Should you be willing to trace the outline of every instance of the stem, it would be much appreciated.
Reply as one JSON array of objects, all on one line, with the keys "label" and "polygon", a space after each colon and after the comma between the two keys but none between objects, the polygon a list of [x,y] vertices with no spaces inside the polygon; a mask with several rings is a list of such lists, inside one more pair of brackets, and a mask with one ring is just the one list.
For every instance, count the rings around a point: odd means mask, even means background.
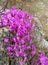
[{"label": "stem", "polygon": [[9,65],[11,65],[11,60],[9,56]]},{"label": "stem", "polygon": [[0,11],[0,14],[3,15],[4,13],[3,14],[3,10],[4,12],[7,7],[8,3],[9,0],[7,0],[5,5],[4,5]]}]

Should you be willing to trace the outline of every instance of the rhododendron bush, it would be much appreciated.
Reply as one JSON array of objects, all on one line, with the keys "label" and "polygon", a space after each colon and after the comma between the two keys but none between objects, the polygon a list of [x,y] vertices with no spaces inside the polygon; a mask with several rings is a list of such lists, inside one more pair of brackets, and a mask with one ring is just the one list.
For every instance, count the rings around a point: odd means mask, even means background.
[{"label": "rhododendron bush", "polygon": [[[32,33],[33,28],[34,30],[35,22],[33,22],[34,16],[20,9],[15,9],[17,8],[13,7],[11,9],[5,12],[4,13],[1,17],[0,19],[1,19],[0,27],[6,27],[8,29],[9,33],[9,35],[4,38],[4,44],[7,51],[7,55],[10,57],[18,58],[22,57],[23,60],[18,62],[20,64],[18,65],[23,65],[26,61],[27,63],[27,61],[30,57],[30,55],[32,59],[36,54],[37,52],[36,46],[33,44],[32,35],[33,31]],[[46,65],[48,64],[48,58],[44,55],[46,54],[42,53],[39,58],[38,58],[40,62],[36,62],[36,65]],[[32,60],[32,65],[34,65],[33,62],[35,60]],[[38,64],[39,63],[41,64]],[[45,63],[46,63],[47,64],[45,64]]]}]

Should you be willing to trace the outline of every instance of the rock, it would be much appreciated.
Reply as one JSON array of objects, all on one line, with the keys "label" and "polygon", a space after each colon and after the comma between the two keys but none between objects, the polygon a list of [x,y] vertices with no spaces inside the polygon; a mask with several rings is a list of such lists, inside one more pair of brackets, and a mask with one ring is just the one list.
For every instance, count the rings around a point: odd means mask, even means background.
[{"label": "rock", "polygon": [[40,47],[44,48],[48,50],[48,41],[47,41],[44,39],[42,39],[40,46]]},{"label": "rock", "polygon": [[43,27],[39,20],[37,19],[39,18],[35,18],[35,20],[38,22],[35,22],[35,27],[33,33],[34,31],[33,36],[33,41],[35,42],[33,42],[36,46],[37,48],[41,50],[44,49],[46,51],[48,51],[48,41],[44,38],[44,34],[45,35],[43,31]]}]

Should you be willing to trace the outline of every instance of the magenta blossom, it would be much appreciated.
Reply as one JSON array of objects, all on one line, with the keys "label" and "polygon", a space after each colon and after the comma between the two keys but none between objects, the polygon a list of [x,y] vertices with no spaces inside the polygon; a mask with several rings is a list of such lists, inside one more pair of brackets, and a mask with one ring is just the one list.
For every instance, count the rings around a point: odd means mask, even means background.
[{"label": "magenta blossom", "polygon": [[[29,53],[33,56],[36,54],[36,48],[33,44],[32,37],[32,31],[34,27],[35,23],[33,22],[32,21],[34,17],[35,16],[33,16],[26,12],[19,9],[19,10],[14,7],[13,7],[7,12],[5,12],[1,19],[2,25],[2,27],[7,27],[9,32],[10,32],[10,35],[4,39],[4,43],[7,43],[5,44],[6,46],[7,53],[9,56],[16,57],[22,57],[25,63],[27,61],[27,57]],[[22,62],[19,63],[22,64]],[[27,52],[28,50],[28,54]],[[1,27],[1,26],[0,25],[0,27]]]},{"label": "magenta blossom", "polygon": [[48,57],[44,55],[46,54],[44,52],[40,52],[42,53],[39,55],[39,58],[41,65],[48,65]]}]

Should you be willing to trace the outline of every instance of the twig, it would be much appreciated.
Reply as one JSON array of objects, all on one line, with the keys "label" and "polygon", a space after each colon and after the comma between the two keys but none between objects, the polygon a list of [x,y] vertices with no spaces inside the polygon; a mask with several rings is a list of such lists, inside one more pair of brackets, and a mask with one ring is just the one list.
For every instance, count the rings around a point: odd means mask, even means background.
[{"label": "twig", "polygon": [[4,8],[3,6],[1,10],[0,8],[0,15],[1,15],[5,14],[3,13],[7,7],[8,1],[10,0],[7,0],[6,5],[5,3]]}]

